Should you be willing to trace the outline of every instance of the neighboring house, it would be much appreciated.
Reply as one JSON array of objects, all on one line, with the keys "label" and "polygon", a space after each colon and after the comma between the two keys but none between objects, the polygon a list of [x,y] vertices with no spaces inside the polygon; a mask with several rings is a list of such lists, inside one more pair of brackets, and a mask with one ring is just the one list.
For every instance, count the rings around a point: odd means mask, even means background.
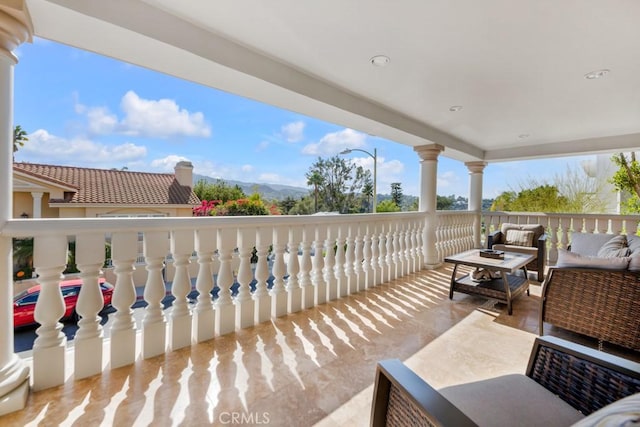
[{"label": "neighboring house", "polygon": [[159,216],[168,217],[190,217],[194,206],[201,203],[193,191],[193,167],[191,163],[183,161],[175,165],[175,174],[154,173],[100,169],[26,163],[13,163],[13,218],[53,218]]}]

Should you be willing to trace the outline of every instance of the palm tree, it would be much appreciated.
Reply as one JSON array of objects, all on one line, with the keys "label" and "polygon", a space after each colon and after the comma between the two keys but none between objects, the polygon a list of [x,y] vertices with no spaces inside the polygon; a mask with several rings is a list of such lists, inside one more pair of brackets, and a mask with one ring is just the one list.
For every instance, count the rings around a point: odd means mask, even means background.
[{"label": "palm tree", "polygon": [[23,147],[24,146],[24,142],[28,141],[27,135],[26,131],[22,129],[20,125],[18,125],[14,127],[13,139],[13,151],[14,153],[18,151],[19,147]]},{"label": "palm tree", "polygon": [[314,186],[314,212],[318,212],[318,200],[319,186],[322,185],[324,180],[321,174],[317,171],[313,171],[308,177],[307,185]]}]

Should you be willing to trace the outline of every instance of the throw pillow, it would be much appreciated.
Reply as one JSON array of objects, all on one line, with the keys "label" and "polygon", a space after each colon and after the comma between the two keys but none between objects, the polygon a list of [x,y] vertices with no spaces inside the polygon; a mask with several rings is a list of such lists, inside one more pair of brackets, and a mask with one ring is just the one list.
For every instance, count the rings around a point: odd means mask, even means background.
[{"label": "throw pillow", "polygon": [[627,243],[627,239],[625,235],[617,235],[605,243],[598,251],[597,256],[602,258],[617,257],[624,257],[629,255],[630,250]]},{"label": "throw pillow", "polygon": [[605,233],[590,233],[572,232],[570,238],[571,252],[577,253],[583,255],[596,256],[600,248],[606,243],[614,237],[614,235]]},{"label": "throw pillow", "polygon": [[533,238],[534,234],[533,231],[520,230],[510,229],[512,230],[507,230],[505,238],[505,244],[510,245],[520,246],[531,247],[533,243]]},{"label": "throw pillow", "polygon": [[591,414],[579,421],[573,424],[572,427],[618,426],[631,426],[640,423],[640,392],[619,400],[608,405]]},{"label": "throw pillow", "polygon": [[557,268],[597,268],[611,270],[623,270],[628,268],[630,260],[630,257],[618,257],[604,258],[589,256],[585,256],[561,249],[558,249],[558,259],[556,265]]}]

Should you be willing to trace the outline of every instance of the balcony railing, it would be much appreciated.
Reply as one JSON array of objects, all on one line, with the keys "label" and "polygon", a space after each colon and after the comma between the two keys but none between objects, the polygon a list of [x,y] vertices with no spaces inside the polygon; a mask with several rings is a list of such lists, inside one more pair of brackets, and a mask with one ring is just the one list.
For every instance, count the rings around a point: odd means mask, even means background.
[{"label": "balcony railing", "polygon": [[[504,222],[543,224],[550,236],[549,261],[555,262],[558,248],[568,247],[571,231],[620,233],[637,231],[640,216],[511,213],[493,212],[439,211],[436,216],[435,242],[424,242],[426,216],[419,212],[367,215],[100,219],[11,220],[3,228],[2,234],[9,237],[34,237],[34,265],[41,288],[34,318],[40,324],[33,350],[32,384],[35,391],[62,384],[66,378],[65,353],[72,350],[74,359],[73,375],[77,379],[99,374],[108,365],[111,369],[134,363],[138,357],[149,358],[339,298],[388,282],[419,270],[424,266],[425,245],[434,245],[439,259],[472,248],[490,232]],[[76,241],[76,262],[84,283],[77,305],[77,313],[81,316],[73,346],[68,346],[60,321],[65,309],[59,285],[67,258],[67,246],[70,238]],[[106,272],[115,286],[112,302],[115,312],[105,327],[109,328],[110,350],[103,361],[104,333],[99,314],[103,304],[98,278]],[[137,299],[136,286],[142,287],[146,306],[141,324],[137,328],[132,307]],[[172,309],[163,310],[167,281],[171,282],[170,293],[174,298]],[[111,268],[103,269],[106,242],[111,244]],[[187,300],[194,287],[198,294],[195,303]]]}]

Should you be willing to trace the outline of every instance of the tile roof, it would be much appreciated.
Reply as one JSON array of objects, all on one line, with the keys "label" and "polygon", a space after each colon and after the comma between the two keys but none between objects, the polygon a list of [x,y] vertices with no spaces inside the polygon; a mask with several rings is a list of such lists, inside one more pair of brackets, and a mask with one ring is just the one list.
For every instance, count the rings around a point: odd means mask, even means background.
[{"label": "tile roof", "polygon": [[181,204],[194,205],[201,203],[190,187],[180,185],[173,174],[154,173],[86,168],[26,163],[14,163],[14,170],[60,185],[78,189],[69,200],[51,200],[54,203],[100,204],[143,205],[177,205]]}]

